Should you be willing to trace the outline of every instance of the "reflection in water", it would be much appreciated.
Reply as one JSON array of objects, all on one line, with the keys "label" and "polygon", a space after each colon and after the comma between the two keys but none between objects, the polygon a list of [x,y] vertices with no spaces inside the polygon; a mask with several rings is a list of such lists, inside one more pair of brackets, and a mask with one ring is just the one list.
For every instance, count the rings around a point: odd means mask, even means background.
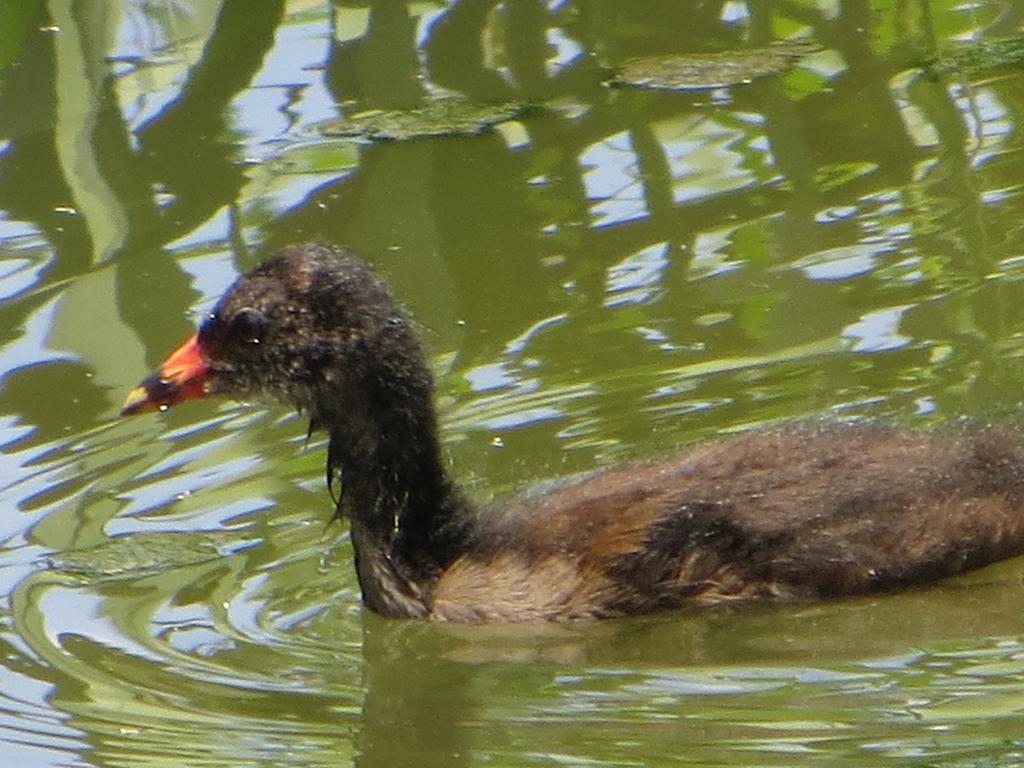
[{"label": "reflection in water", "polygon": [[[724,610],[597,625],[459,629],[384,621],[360,612],[344,525],[330,525],[320,452],[293,416],[210,403],[124,424],[112,420],[123,394],[240,270],[283,243],[318,237],[349,244],[372,260],[409,302],[437,365],[446,443],[458,473],[481,500],[626,457],[647,456],[756,423],[819,414],[926,422],[1015,411],[1020,377],[1019,77],[1004,69],[932,75],[915,66],[952,42],[1014,33],[1024,18],[1016,4],[847,4],[533,2],[268,2],[75,4],[59,1],[0,6],[0,342],[0,652],[0,734],[5,754],[29,764],[401,765],[666,762],[861,765],[873,762],[1020,763],[1020,564],[1011,563],[929,591],[833,605]],[[747,85],[681,94],[609,89],[605,74],[630,57],[757,48],[785,35],[811,38],[825,48],[797,69]],[[506,133],[374,145],[330,140],[316,126],[362,110],[411,108],[451,91],[478,100],[553,104]]]}]

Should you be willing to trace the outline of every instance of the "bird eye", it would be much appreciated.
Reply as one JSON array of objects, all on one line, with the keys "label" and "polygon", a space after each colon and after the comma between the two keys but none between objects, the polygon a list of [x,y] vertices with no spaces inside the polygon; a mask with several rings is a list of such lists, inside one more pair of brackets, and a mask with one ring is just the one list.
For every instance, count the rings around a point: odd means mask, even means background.
[{"label": "bird eye", "polygon": [[262,312],[251,308],[243,308],[234,315],[230,322],[230,334],[238,340],[253,344],[258,344],[262,342],[268,326],[268,319]]}]

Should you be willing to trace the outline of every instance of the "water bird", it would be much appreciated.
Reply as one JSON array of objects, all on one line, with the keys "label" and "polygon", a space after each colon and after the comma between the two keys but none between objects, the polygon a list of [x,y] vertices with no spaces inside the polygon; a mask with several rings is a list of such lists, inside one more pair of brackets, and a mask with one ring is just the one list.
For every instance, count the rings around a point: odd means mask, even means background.
[{"label": "water bird", "polygon": [[348,519],[357,575],[365,605],[381,615],[458,622],[513,622],[616,617],[742,600],[819,599],[893,590],[954,575],[1024,552],[1024,449],[1017,429],[993,424],[942,432],[860,423],[806,423],[764,428],[690,448],[675,457],[605,469],[557,487],[521,496],[491,508],[478,509],[453,481],[439,443],[431,373],[412,321],[381,279],[351,251],[321,242],[288,247],[237,280],[189,339],[126,398],[124,415],[165,408],[188,399],[214,395],[282,400],[310,416],[310,429],[327,431],[327,485],[340,481],[342,491],[334,514]]}]

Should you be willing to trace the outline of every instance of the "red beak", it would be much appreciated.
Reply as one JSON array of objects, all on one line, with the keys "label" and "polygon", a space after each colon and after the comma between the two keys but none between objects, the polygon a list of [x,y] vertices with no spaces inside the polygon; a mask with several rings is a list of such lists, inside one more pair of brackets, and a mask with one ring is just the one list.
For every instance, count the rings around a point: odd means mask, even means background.
[{"label": "red beak", "polygon": [[121,415],[129,415],[156,410],[164,410],[172,405],[185,400],[202,397],[207,394],[206,388],[210,375],[210,369],[200,349],[197,335],[193,335],[173,353],[167,359],[160,368],[129,393],[122,407]]}]

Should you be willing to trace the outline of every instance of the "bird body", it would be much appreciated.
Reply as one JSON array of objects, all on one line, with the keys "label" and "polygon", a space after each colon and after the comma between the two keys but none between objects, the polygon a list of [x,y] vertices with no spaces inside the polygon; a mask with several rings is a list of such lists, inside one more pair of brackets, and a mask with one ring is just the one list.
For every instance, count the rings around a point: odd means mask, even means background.
[{"label": "bird body", "polygon": [[489,509],[477,510],[451,480],[439,446],[431,376],[412,324],[383,282],[346,249],[309,243],[287,249],[238,280],[194,335],[127,399],[124,413],[136,413],[204,395],[267,396],[289,402],[310,415],[312,427],[329,431],[327,482],[340,480],[343,492],[335,514],[349,518],[357,573],[366,606],[383,615],[463,622],[507,622],[624,616],[742,599],[823,598],[890,590],[953,575],[1024,552],[1024,442],[1015,428],[989,426],[948,432],[903,430],[870,424],[799,424],[759,430],[692,448],[673,459],[617,467]]},{"label": "bird body", "polygon": [[490,530],[440,577],[432,591],[432,610],[446,618],[473,621],[625,615],[750,598],[824,598],[888,590],[950,576],[1021,552],[1024,545],[1024,457],[1015,431],[990,427],[958,436],[899,430],[871,425],[807,424],[759,431],[692,449],[674,460],[607,470],[576,484],[515,501],[501,512],[501,523]]}]

